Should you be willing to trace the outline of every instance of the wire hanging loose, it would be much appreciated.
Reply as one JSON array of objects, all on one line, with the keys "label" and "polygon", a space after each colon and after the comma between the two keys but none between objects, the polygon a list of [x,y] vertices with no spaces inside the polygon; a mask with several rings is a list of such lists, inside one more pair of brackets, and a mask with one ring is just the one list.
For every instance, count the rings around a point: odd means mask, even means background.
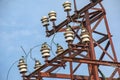
[{"label": "wire hanging loose", "polygon": [[9,69],[7,73],[7,76],[6,80],[7,80],[9,79],[9,75],[10,71],[14,65],[18,62],[20,61],[18,60],[13,63],[12,64]]}]

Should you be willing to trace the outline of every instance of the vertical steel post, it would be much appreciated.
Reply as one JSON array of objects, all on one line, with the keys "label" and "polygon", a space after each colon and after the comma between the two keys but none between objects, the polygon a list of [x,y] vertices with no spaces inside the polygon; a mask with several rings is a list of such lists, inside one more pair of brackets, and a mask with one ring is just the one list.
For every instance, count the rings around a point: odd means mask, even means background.
[{"label": "vertical steel post", "polygon": [[[107,21],[106,14],[104,17],[104,21],[106,26],[107,34],[108,32],[108,37],[110,41],[110,43],[112,50],[115,62],[118,62],[116,54],[112,40],[110,31],[109,26]],[[118,70],[119,75],[120,77],[120,70]]]},{"label": "vertical steel post", "polygon": [[[73,80],[73,67],[72,62],[69,62],[70,70],[70,74],[71,80]],[[68,44],[69,49],[71,50],[72,48],[70,44],[72,43]],[[70,50],[69,55],[71,58],[71,52]]]},{"label": "vertical steel post", "polygon": [[114,48],[113,43],[111,38],[111,34],[109,28],[106,16],[104,16],[104,21],[106,26],[107,34],[108,32],[108,37],[110,41],[110,43],[114,57],[115,61],[117,61],[116,53]]},{"label": "vertical steel post", "polygon": [[[90,49],[90,53],[89,53],[92,60],[96,60],[96,55],[95,54],[93,41],[92,36],[92,32],[90,24],[89,16],[89,12],[87,11],[85,12],[86,26],[89,32],[90,37],[90,41],[89,45]],[[99,80],[98,69],[99,68],[95,65],[92,65],[92,70],[93,68],[92,72],[94,79],[95,80]]]},{"label": "vertical steel post", "polygon": [[77,11],[77,9],[76,0],[74,0],[74,8],[75,14]]}]

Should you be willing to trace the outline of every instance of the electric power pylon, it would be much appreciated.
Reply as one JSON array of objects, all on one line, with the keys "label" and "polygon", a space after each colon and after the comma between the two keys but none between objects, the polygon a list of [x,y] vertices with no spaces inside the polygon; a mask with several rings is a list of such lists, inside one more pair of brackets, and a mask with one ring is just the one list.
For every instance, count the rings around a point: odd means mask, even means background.
[{"label": "electric power pylon", "polygon": [[[76,5],[76,1],[74,0],[73,0],[74,4],[74,14],[72,15],[71,16],[69,12],[71,9],[71,3],[67,1],[63,4],[64,8],[65,8],[65,12],[67,12],[67,19],[66,19],[59,24],[55,26],[56,14],[53,10],[49,14],[50,21],[54,22],[53,23],[53,29],[49,30],[47,26],[49,25],[48,22],[48,18],[44,16],[42,19],[43,26],[47,27],[46,28],[46,33],[47,37],[49,37],[54,34],[59,32],[64,33],[65,38],[68,45],[68,47],[65,51],[60,45],[58,45],[57,56],[50,60],[48,59],[49,55],[49,50],[50,50],[46,44],[46,43],[43,44],[41,49],[42,55],[43,53],[43,58],[45,58],[45,64],[41,66],[34,71],[28,75],[23,74],[23,80],[41,80],[44,78],[59,78],[65,80],[65,79],[72,80],[119,80],[120,75],[120,71],[119,66],[120,68],[120,63],[118,62],[116,54],[112,40],[112,35],[111,35],[109,27],[106,16],[106,12],[101,2],[103,1],[101,0],[91,0],[90,3],[85,6],[81,9],[78,10]],[[103,66],[114,67],[109,77],[105,77],[103,71],[104,73],[103,69],[101,70],[102,67],[105,67]],[[80,70],[82,64],[83,66],[84,64],[88,67],[87,68],[88,75],[82,75],[82,73],[77,73],[79,74],[75,73]],[[63,69],[63,72],[58,73],[60,72],[55,73],[55,69],[56,70],[61,67]],[[75,26],[71,26],[70,23],[76,23],[81,25]],[[68,74],[64,72],[65,71],[67,66],[69,67],[69,72]],[[117,78],[114,76],[118,75]]]}]

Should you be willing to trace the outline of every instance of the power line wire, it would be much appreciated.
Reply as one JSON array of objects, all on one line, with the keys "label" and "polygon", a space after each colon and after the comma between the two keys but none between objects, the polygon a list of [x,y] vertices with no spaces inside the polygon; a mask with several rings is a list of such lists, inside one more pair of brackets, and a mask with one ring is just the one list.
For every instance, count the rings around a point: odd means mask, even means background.
[{"label": "power line wire", "polygon": [[34,49],[30,49],[30,58],[34,61],[35,61],[35,57],[34,59],[32,55],[32,50]]},{"label": "power line wire", "polygon": [[22,46],[21,47],[21,48],[23,51],[26,57],[27,57],[27,54]]},{"label": "power line wire", "polygon": [[48,44],[47,44],[50,48],[52,54],[55,56],[54,51],[53,53],[52,46]]},{"label": "power line wire", "polygon": [[35,61],[35,57],[34,59],[32,55],[32,50],[36,48],[37,47],[41,46],[41,44],[37,44],[39,45],[34,46],[31,48],[30,49],[28,53],[27,54],[27,58],[30,54],[30,58]]},{"label": "power line wire", "polygon": [[54,38],[55,40],[56,32],[53,36],[53,37],[51,41],[51,46],[53,42],[54,43],[56,47],[57,45],[57,43],[55,43]]},{"label": "power line wire", "polygon": [[12,64],[9,69],[7,73],[7,77],[6,80],[8,80],[10,71],[12,68],[19,60],[18,60],[13,63]]}]

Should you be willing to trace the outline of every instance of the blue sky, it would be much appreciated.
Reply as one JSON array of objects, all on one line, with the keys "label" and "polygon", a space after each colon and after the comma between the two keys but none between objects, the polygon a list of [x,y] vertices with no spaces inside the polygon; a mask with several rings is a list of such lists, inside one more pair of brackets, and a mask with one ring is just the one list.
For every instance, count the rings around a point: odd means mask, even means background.
[{"label": "blue sky", "polygon": [[[6,77],[9,69],[12,64],[13,63],[21,57],[24,53],[21,48],[21,45],[25,50],[27,53],[30,49],[31,48],[37,45],[39,45],[46,41],[46,42],[50,43],[50,39],[52,38],[49,39],[45,37],[45,30],[42,26],[42,25],[40,21],[41,17],[48,14],[49,11],[54,10],[57,12],[57,20],[56,24],[60,23],[65,18],[66,12],[65,14],[62,5],[66,0],[0,0],[0,76],[1,80],[6,80]],[[120,10],[119,6],[120,0],[103,0],[103,2],[102,2],[106,10],[107,14],[108,22],[109,22],[110,30],[113,36],[113,40],[116,52],[118,56],[119,62],[120,60],[120,52],[119,54],[120,46],[120,31]],[[12,68],[9,73],[9,79],[7,80],[21,80],[21,74],[20,76],[17,66],[17,62]],[[42,63],[44,63],[39,52],[39,48],[41,47],[38,47],[33,50],[33,54],[32,55],[38,59],[41,60]],[[78,7],[80,7],[85,3],[89,1],[87,0],[77,0]],[[30,70],[30,73],[33,69],[32,68],[34,64],[34,61],[33,63],[29,63],[32,61],[28,56],[28,62]],[[56,36],[55,40],[59,42],[57,43],[63,43],[61,42],[65,40],[58,40],[59,36]],[[72,3],[72,0],[68,0],[71,1]]]}]

